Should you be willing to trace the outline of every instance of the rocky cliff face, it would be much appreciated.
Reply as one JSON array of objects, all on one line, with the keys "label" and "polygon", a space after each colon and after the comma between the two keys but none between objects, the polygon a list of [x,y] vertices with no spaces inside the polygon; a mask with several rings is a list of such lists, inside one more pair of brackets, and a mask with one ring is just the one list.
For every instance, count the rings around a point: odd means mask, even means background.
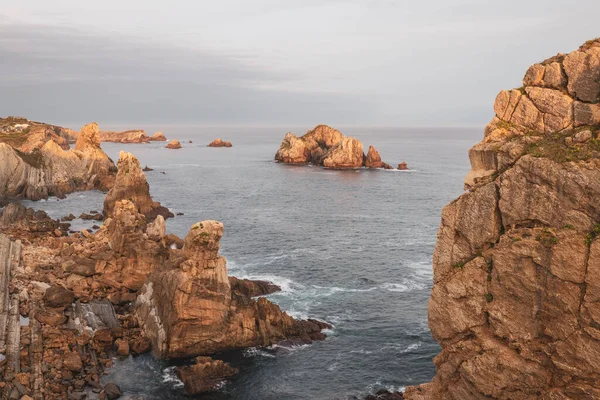
[{"label": "rocky cliff face", "polygon": [[429,304],[429,324],[433,335],[443,348],[434,361],[438,372],[432,382],[405,390],[406,399],[600,399],[600,243],[597,238],[600,234],[600,142],[598,137],[600,120],[600,39],[586,43],[578,50],[566,55],[561,54],[529,68],[524,78],[522,88],[500,92],[493,107],[497,115],[486,128],[484,140],[469,151],[472,168],[464,184],[469,191],[444,208],[434,255],[434,284]]},{"label": "rocky cliff face", "polygon": [[[114,163],[100,148],[96,124],[90,124],[83,128],[74,149],[64,150],[52,135],[37,135],[29,137],[30,132],[25,130],[20,133],[7,133],[0,135],[0,198],[8,199],[21,197],[36,200],[53,195],[61,196],[74,191],[94,189],[107,190],[111,187],[116,173]],[[19,139],[18,135],[25,135]]]},{"label": "rocky cliff face", "polygon": [[370,145],[368,157],[363,152],[363,144],[358,139],[344,136],[341,132],[326,125],[319,125],[312,130],[308,131],[305,135],[298,137],[291,133],[286,134],[278,151],[275,156],[276,161],[288,164],[306,164],[311,163],[333,169],[356,169],[365,166],[369,168],[382,168],[391,166],[382,162],[378,152]]}]

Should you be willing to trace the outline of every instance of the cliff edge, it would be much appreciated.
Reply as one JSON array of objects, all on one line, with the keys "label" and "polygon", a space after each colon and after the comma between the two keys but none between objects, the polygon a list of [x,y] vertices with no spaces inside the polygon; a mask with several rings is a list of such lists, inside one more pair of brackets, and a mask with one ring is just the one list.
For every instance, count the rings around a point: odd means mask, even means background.
[{"label": "cliff edge", "polygon": [[442,347],[441,353],[434,358],[437,373],[432,382],[406,389],[406,399],[583,399],[600,398],[600,242],[600,155],[600,39],[589,41],[572,53],[557,55],[527,69],[522,88],[499,92],[494,105],[496,115],[486,128],[484,139],[469,151],[472,169],[464,182],[467,192],[444,208],[433,258],[434,283],[429,304],[429,324],[432,334]]}]

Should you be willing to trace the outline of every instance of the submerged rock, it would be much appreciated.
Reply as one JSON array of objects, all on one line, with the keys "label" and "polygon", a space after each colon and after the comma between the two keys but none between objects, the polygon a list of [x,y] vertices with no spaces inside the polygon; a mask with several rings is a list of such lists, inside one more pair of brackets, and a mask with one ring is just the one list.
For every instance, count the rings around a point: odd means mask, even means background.
[{"label": "submerged rock", "polygon": [[581,111],[593,108],[600,100],[600,40],[596,39],[567,55],[559,55],[531,67],[525,75],[523,88],[499,93],[494,106],[496,115],[485,130],[484,140],[468,151],[472,168],[465,180],[467,192],[444,208],[433,258],[434,283],[429,304],[429,325],[433,336],[443,348],[434,360],[437,372],[431,383],[406,388],[405,399],[567,399],[600,398],[600,267],[600,211],[596,199],[600,198],[600,150],[595,143],[599,133],[595,114]]}]

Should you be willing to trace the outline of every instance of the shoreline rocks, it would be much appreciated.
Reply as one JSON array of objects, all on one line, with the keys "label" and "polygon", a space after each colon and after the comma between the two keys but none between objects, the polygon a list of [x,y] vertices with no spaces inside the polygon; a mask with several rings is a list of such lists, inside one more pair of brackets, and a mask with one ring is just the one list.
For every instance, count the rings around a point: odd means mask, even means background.
[{"label": "shoreline rocks", "polygon": [[500,92],[494,104],[495,116],[485,129],[483,140],[468,151],[472,168],[465,180],[465,193],[444,208],[433,258],[434,282],[428,307],[430,332],[443,349],[434,359],[437,373],[431,382],[405,389],[404,397],[409,400],[440,399],[584,399],[600,398],[600,259],[600,212],[595,201],[600,197],[600,150],[597,146],[600,118],[592,111],[600,101],[600,39],[595,39],[566,55],[560,54],[530,67],[525,74],[522,88]]},{"label": "shoreline rocks", "polygon": [[230,141],[224,141],[220,138],[217,138],[207,145],[207,147],[232,147],[232,145]]},{"label": "shoreline rocks", "polygon": [[326,125],[319,125],[312,130],[309,130],[305,135],[298,137],[288,132],[285,136],[275,156],[275,161],[288,164],[312,164],[331,169],[358,169],[362,167],[392,169],[390,165],[382,162],[379,154],[374,147],[370,146],[367,156],[363,152],[363,145],[358,139],[345,136],[340,132]]}]

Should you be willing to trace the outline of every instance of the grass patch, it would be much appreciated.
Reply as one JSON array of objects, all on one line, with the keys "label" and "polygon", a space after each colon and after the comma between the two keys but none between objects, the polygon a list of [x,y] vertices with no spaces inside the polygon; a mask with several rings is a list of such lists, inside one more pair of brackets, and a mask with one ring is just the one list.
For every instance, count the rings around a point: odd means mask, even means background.
[{"label": "grass patch", "polygon": [[586,161],[595,158],[600,158],[600,140],[593,138],[585,143],[568,145],[565,143],[565,139],[572,136],[576,133],[583,130],[589,130],[593,132],[598,131],[598,126],[587,126],[571,130],[543,135],[538,142],[529,144],[526,148],[525,153],[537,157],[545,157],[559,163],[575,161]]},{"label": "grass patch", "polygon": [[551,247],[554,245],[558,243],[558,239],[549,229],[545,228],[537,235],[536,236],[536,240],[546,247]]},{"label": "grass patch", "polygon": [[588,246],[593,242],[598,235],[600,235],[600,224],[596,224],[591,232],[586,235],[586,237],[585,241]]}]

